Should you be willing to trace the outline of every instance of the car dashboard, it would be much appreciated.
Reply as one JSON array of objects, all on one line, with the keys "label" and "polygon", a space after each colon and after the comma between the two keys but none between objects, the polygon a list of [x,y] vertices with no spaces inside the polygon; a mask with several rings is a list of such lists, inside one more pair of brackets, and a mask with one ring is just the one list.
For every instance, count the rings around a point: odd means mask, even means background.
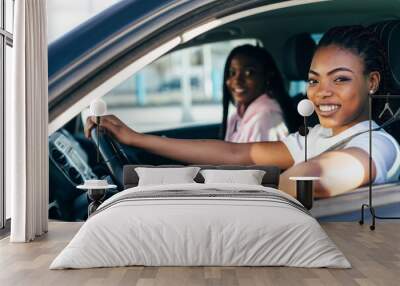
[{"label": "car dashboard", "polygon": [[[61,129],[49,136],[49,218],[69,221],[84,220],[87,218],[87,207],[89,203],[86,192],[76,188],[78,185],[83,184],[85,180],[102,178],[107,180],[111,183],[113,183],[108,171],[101,164],[95,165],[91,152],[95,149],[94,145],[86,139],[81,139],[77,136],[73,136],[65,129]],[[114,194],[110,192],[108,197]]]},{"label": "car dashboard", "polygon": [[97,179],[97,177],[92,170],[88,162],[88,156],[86,153],[76,140],[65,129],[52,134],[49,139],[49,146],[50,160],[74,185],[78,185],[89,179]]}]

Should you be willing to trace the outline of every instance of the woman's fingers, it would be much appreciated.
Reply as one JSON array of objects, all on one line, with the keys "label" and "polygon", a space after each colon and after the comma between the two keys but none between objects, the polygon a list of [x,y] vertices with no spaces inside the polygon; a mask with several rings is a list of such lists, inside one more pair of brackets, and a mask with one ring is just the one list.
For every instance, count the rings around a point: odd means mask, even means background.
[{"label": "woman's fingers", "polygon": [[[84,129],[85,136],[88,138],[91,138],[91,130],[95,127],[97,126],[97,117],[95,116],[89,116],[86,121],[86,123]],[[110,119],[109,118],[105,118],[105,116],[101,116],[99,121],[101,126],[108,130],[112,132],[114,128],[113,129],[113,124],[112,124]]]},{"label": "woman's fingers", "polygon": [[105,118],[105,120],[109,121],[114,124],[117,125],[121,125],[121,120],[114,115],[107,115],[103,117]]},{"label": "woman's fingers", "polygon": [[[117,137],[117,139],[122,125],[121,126],[121,122],[116,117],[111,115],[106,115],[108,116],[101,116],[99,121],[100,127],[105,129],[113,135]],[[91,117],[91,119],[92,122],[96,122],[96,124],[97,124],[95,115]]]},{"label": "woman's fingers", "polygon": [[128,134],[131,131],[120,119],[113,115],[107,115],[97,118],[96,116],[91,116],[87,118],[84,130],[86,138],[91,138],[91,134],[90,134],[92,129],[97,126],[97,121],[99,118],[100,127],[106,130],[119,141],[128,142]]},{"label": "woman's fingers", "polygon": [[[119,125],[120,123],[119,119],[116,117],[112,115],[104,115],[106,116],[101,116],[99,117],[100,125],[106,126]],[[90,121],[96,124],[97,124],[97,117],[95,116],[90,116]]]},{"label": "woman's fingers", "polygon": [[91,134],[91,129],[95,127],[95,122],[91,119],[93,118],[89,117],[86,119],[86,123],[84,129],[85,137],[90,138],[91,138],[90,132]]}]

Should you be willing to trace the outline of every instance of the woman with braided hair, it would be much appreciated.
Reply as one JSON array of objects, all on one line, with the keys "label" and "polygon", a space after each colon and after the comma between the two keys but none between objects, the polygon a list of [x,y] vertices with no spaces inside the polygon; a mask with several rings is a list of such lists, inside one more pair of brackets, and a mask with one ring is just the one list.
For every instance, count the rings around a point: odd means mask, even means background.
[{"label": "woman with braided hair", "polygon": [[[304,162],[304,137],[294,132],[280,142],[233,143],[216,140],[185,140],[166,138],[138,133],[130,129],[115,116],[107,116],[102,119],[101,125],[120,141],[125,144],[145,149],[163,156],[190,163],[209,164],[275,165],[286,171],[281,174],[279,189],[295,196],[295,183],[289,180],[289,176],[318,176],[322,179],[315,184],[315,195],[320,198],[334,196],[357,188],[369,183],[369,132],[359,133],[368,130],[368,101],[369,95],[377,92],[386,94],[386,60],[383,48],[373,32],[361,26],[334,27],[324,34],[314,54],[309,71],[307,96],[314,104],[320,123],[309,130],[308,162]],[[397,180],[400,173],[400,147],[393,137],[384,131],[373,131],[372,174],[373,183],[385,183]],[[95,119],[89,118],[86,125],[86,136],[95,124]],[[337,148],[331,148],[347,138],[346,143]],[[373,127],[378,127],[374,121]]]}]

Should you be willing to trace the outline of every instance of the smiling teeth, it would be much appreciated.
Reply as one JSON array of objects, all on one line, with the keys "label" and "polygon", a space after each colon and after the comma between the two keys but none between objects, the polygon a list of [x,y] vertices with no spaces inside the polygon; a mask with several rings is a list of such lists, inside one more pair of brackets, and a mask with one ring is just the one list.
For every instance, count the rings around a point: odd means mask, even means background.
[{"label": "smiling teeth", "polygon": [[319,105],[319,109],[324,112],[328,112],[336,110],[339,108],[339,105]]}]

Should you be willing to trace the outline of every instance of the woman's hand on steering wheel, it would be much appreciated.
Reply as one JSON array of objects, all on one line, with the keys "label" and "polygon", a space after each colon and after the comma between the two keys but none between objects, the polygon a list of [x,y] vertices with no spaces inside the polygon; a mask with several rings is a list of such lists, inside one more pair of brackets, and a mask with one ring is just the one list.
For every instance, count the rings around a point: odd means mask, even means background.
[{"label": "woman's hand on steering wheel", "polygon": [[129,145],[133,137],[139,135],[139,134],[128,127],[119,119],[113,115],[100,116],[100,127],[101,137],[98,137],[95,129],[97,125],[95,116],[88,117],[84,129],[86,137],[93,139],[98,147],[104,162],[107,166],[114,181],[118,186],[119,190],[123,188],[123,166],[127,164],[140,164],[140,162],[135,154],[132,154],[128,157],[125,151],[119,143]]},{"label": "woman's hand on steering wheel", "polygon": [[[115,139],[121,143],[126,145],[130,145],[131,140],[132,142],[132,137],[138,135],[138,133],[131,129],[118,118],[113,115],[106,115],[100,117],[100,124],[101,128],[106,129]],[[96,116],[91,116],[87,118],[84,130],[86,138],[91,138],[91,130],[97,126],[96,121]]]}]

